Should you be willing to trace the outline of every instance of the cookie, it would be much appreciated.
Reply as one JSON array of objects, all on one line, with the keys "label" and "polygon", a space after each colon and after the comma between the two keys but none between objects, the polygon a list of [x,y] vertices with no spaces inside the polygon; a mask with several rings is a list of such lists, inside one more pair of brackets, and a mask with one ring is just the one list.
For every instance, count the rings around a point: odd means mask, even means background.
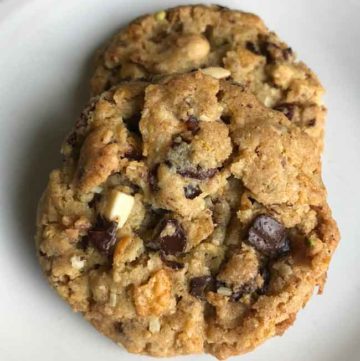
[{"label": "cookie", "polygon": [[324,121],[326,110],[322,103],[323,88],[316,76],[305,64],[296,60],[293,50],[279,39],[277,35],[269,31],[260,18],[252,14],[216,6],[195,5],[178,7],[139,18],[131,23],[112,38],[98,56],[96,69],[91,81],[92,94],[97,94],[125,79],[150,79],[158,75],[185,72],[200,68],[213,67],[224,67],[236,82],[247,87],[265,105],[280,111],[317,141],[318,149],[322,148]]},{"label": "cookie", "polygon": [[292,122],[281,112],[267,108],[240,86],[228,80],[218,79],[198,71],[168,77],[156,83],[137,81],[123,83],[95,97],[81,115],[62,148],[63,166],[51,173],[49,183],[40,204],[37,225],[37,245],[40,262],[51,284],[75,311],[81,312],[98,330],[133,353],[166,356],[207,352],[221,359],[251,350],[270,337],[282,334],[293,322],[316,288],[322,289],[331,257],[339,238],[337,228],[327,204],[319,157],[314,151],[314,140]]}]

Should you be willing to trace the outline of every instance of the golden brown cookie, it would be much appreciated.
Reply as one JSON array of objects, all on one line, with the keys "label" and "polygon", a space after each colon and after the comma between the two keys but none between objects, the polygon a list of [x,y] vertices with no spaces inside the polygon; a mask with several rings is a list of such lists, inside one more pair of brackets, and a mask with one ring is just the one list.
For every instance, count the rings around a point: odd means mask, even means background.
[{"label": "golden brown cookie", "polygon": [[215,67],[225,68],[227,72],[235,81],[249,89],[265,105],[283,112],[292,122],[303,129],[317,141],[319,151],[322,147],[324,120],[326,110],[321,101],[323,89],[315,74],[303,63],[296,60],[293,50],[278,38],[275,33],[270,32],[258,16],[244,12],[216,6],[195,5],[178,7],[141,17],[135,20],[113,37],[99,53],[96,69],[91,81],[92,94],[98,94],[123,80],[138,79],[150,79],[158,75],[186,72],[200,68]]},{"label": "golden brown cookie", "polygon": [[199,71],[168,77],[157,83],[135,82],[123,83],[93,99],[64,143],[62,150],[64,161],[62,168],[53,171],[39,208],[37,242],[40,262],[51,284],[75,311],[81,312],[96,328],[131,352],[159,356],[168,356],[207,352],[221,359],[251,350],[270,337],[281,334],[294,322],[297,313],[306,303],[316,288],[322,289],[331,257],[339,240],[337,228],[326,201],[326,194],[321,178],[320,158],[313,152],[314,140],[281,113],[267,108],[240,86],[226,80],[220,80]]}]

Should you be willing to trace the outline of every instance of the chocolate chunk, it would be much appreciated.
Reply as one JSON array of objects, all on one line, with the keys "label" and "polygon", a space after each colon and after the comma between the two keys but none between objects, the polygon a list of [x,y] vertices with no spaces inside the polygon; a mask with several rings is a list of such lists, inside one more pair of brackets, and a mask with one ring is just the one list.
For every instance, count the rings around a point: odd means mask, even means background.
[{"label": "chocolate chunk", "polygon": [[115,322],[114,324],[114,328],[116,332],[121,333],[123,333],[124,329],[123,331],[123,323],[121,322]]},{"label": "chocolate chunk", "polygon": [[185,122],[185,124],[188,130],[192,132],[194,135],[200,130],[199,121],[195,116],[191,115]]},{"label": "chocolate chunk", "polygon": [[157,228],[159,230],[157,240],[154,242],[159,244],[159,248],[166,254],[170,254],[175,255],[180,253],[184,251],[186,246],[186,237],[185,232],[183,228],[179,222],[175,219],[170,218],[162,220]]},{"label": "chocolate chunk", "polygon": [[260,275],[261,275],[263,279],[263,283],[262,287],[257,290],[258,294],[261,295],[265,295],[268,290],[271,276],[268,268],[266,267],[268,266],[263,266],[260,270]]},{"label": "chocolate chunk", "polygon": [[184,177],[189,178],[191,178],[201,180],[212,178],[217,172],[217,168],[203,169],[199,166],[196,168],[179,169],[178,168],[177,173]]},{"label": "chocolate chunk", "polygon": [[282,112],[290,121],[293,118],[295,109],[295,104],[291,103],[281,103],[283,104],[276,105],[273,109]]},{"label": "chocolate chunk", "polygon": [[211,276],[201,276],[199,277],[195,277],[190,280],[189,289],[189,293],[193,296],[202,300],[204,300],[207,292],[211,291],[215,291],[216,287],[215,281],[213,277]]},{"label": "chocolate chunk", "polygon": [[202,193],[201,189],[196,185],[194,186],[190,184],[184,187],[184,193],[186,198],[191,200],[195,198],[201,194]]},{"label": "chocolate chunk", "polygon": [[168,267],[175,270],[179,270],[184,268],[184,264],[176,261],[167,259],[165,254],[163,253],[165,252],[160,252],[160,257],[163,263]]},{"label": "chocolate chunk", "polygon": [[116,241],[117,241],[116,236],[117,223],[113,221],[109,221],[102,217],[98,216],[95,224],[92,229],[88,232],[87,236],[88,242],[90,242],[98,251],[104,255],[109,256],[113,253],[113,251]]},{"label": "chocolate chunk", "polygon": [[159,166],[159,164],[156,164],[149,172],[148,176],[148,180],[151,191],[155,192],[159,190],[160,189],[158,185],[157,174]]},{"label": "chocolate chunk", "polygon": [[222,114],[221,119],[225,124],[229,125],[231,122],[231,117],[228,115],[223,115]]},{"label": "chocolate chunk", "polygon": [[260,50],[256,47],[254,43],[250,41],[247,41],[245,45],[246,49],[250,51],[255,54],[260,55],[261,55]]},{"label": "chocolate chunk", "polygon": [[266,215],[259,215],[255,220],[249,230],[247,242],[257,250],[261,253],[269,257],[273,258],[278,257],[287,253],[290,251],[290,246],[286,230],[283,225],[271,217]]},{"label": "chocolate chunk", "polygon": [[89,207],[91,208],[95,208],[96,204],[100,201],[101,197],[101,194],[97,193],[95,193],[92,199],[88,204]]}]

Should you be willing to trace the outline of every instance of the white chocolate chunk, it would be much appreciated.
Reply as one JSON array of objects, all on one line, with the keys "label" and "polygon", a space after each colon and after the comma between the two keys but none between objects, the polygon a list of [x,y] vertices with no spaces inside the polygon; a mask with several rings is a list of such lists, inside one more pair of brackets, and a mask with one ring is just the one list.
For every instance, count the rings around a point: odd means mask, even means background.
[{"label": "white chocolate chunk", "polygon": [[127,220],[129,216],[134,205],[134,198],[132,196],[117,190],[111,190],[107,195],[102,206],[102,213],[108,220],[114,221],[118,223],[118,228],[123,227]]},{"label": "white chocolate chunk", "polygon": [[159,332],[161,327],[160,323],[159,318],[155,317],[151,317],[149,321],[149,331],[154,334]]},{"label": "white chocolate chunk", "polygon": [[209,68],[200,69],[201,72],[212,77],[217,79],[221,79],[229,77],[231,74],[232,73],[228,70],[224,68],[220,67],[207,67]]},{"label": "white chocolate chunk", "polygon": [[74,255],[74,256],[71,257],[70,261],[73,268],[80,270],[85,266],[86,261],[84,260],[79,256]]}]

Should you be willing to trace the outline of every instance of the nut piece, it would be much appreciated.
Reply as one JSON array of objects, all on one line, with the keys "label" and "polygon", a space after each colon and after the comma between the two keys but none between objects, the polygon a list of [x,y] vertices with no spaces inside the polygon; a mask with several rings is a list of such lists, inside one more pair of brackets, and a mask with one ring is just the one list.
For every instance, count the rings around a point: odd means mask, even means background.
[{"label": "nut piece", "polygon": [[117,227],[119,228],[123,227],[127,220],[129,216],[134,205],[134,197],[115,189],[110,191],[109,191],[107,195],[104,200],[100,206],[100,211],[106,219],[117,222]]},{"label": "nut piece", "polygon": [[216,79],[221,79],[229,77],[231,74],[232,73],[228,70],[224,68],[220,67],[206,67],[208,68],[201,69],[199,70],[203,73],[212,77]]},{"label": "nut piece", "polygon": [[162,269],[154,274],[149,280],[146,284],[134,288],[133,294],[136,311],[139,316],[159,316],[163,314],[170,308],[172,303],[171,286],[171,281],[166,270]]}]

